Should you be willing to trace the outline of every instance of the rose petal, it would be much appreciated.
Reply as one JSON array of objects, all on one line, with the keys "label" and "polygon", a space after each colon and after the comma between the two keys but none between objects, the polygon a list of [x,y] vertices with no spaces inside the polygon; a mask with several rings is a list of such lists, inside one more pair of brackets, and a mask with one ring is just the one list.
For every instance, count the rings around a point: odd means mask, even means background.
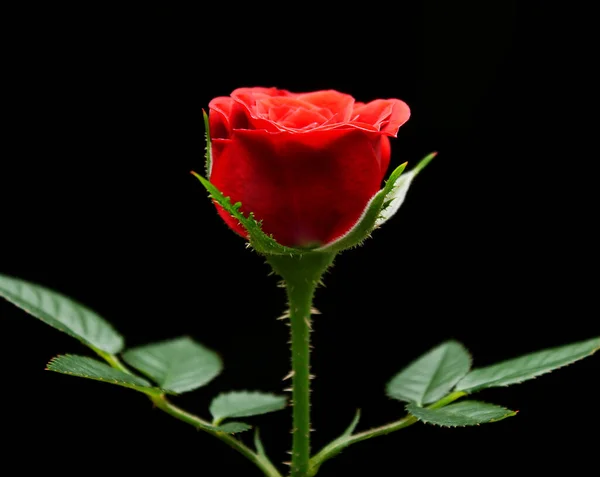
[{"label": "rose petal", "polygon": [[327,120],[327,118],[320,114],[318,110],[308,110],[302,107],[301,108],[290,110],[288,114],[283,119],[279,121],[279,124],[287,128],[302,129],[312,125],[318,126]]},{"label": "rose petal", "polygon": [[234,102],[232,98],[228,97],[217,97],[209,102],[209,123],[211,138],[225,138],[229,137],[231,131],[229,119],[228,119],[231,113],[232,106]]},{"label": "rose petal", "polygon": [[385,134],[396,137],[399,129],[403,124],[407,122],[410,117],[410,107],[404,102],[397,99],[389,99],[388,101],[392,102],[393,108],[390,116],[381,126],[380,130]]},{"label": "rose petal", "polygon": [[330,111],[335,118],[335,122],[340,123],[349,121],[353,112],[354,100],[352,96],[338,92],[334,90],[326,90],[309,93],[299,94],[297,98],[316,106]]},{"label": "rose petal", "polygon": [[380,168],[382,176],[384,176],[388,169],[391,156],[391,147],[389,137],[381,135],[383,136],[379,136],[376,144],[374,148],[378,156]]},{"label": "rose petal", "polygon": [[393,106],[388,100],[375,100],[361,106],[354,108],[352,122],[363,123],[375,126],[379,131],[379,126],[381,122],[388,118],[391,114]]},{"label": "rose petal", "polygon": [[[267,119],[274,122],[278,126],[288,129],[298,128],[302,128],[306,125],[316,121],[320,123],[330,116],[324,117],[319,114],[319,108],[307,102],[291,97],[265,97],[263,98],[257,98],[253,116],[262,119]],[[302,119],[306,111],[314,112],[314,119]],[[305,111],[298,114],[298,125],[294,124],[297,111]]]},{"label": "rose petal", "polygon": [[[241,201],[243,213],[254,212],[257,219],[263,221],[264,233],[272,234],[279,243],[290,246],[306,246],[312,244],[325,244],[342,235],[352,227],[373,195],[379,190],[383,176],[380,165],[384,148],[380,146],[379,161],[371,137],[358,130],[342,130],[314,131],[310,134],[276,133],[257,130],[253,131],[235,131],[231,141],[223,141],[218,151],[214,153],[211,182],[235,203]],[[228,225],[241,235],[246,236],[246,232],[237,221],[219,207],[219,212]]]},{"label": "rose petal", "polygon": [[275,98],[282,98],[281,102],[275,103],[279,106],[285,105],[284,99],[289,97],[290,101],[294,101],[291,97],[293,94],[285,90],[279,90],[275,88],[240,88],[232,91],[231,96],[234,101],[234,105],[232,109],[232,116],[235,116],[230,120],[233,129],[262,129],[273,132],[279,131],[283,129],[278,122],[270,119],[269,114],[270,101]]},{"label": "rose petal", "polygon": [[389,99],[387,100],[375,100],[366,104],[361,104],[354,108],[353,112],[352,123],[358,126],[362,124],[372,125],[384,134],[396,137],[399,127],[409,119],[410,115],[410,109],[403,101],[395,99]]}]

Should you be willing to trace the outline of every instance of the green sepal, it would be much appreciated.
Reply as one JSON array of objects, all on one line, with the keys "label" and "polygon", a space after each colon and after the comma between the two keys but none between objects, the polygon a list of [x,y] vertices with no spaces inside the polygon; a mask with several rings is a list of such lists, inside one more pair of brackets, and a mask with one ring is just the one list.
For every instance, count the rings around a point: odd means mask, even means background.
[{"label": "green sepal", "polygon": [[403,163],[392,172],[386,182],[384,187],[370,200],[358,221],[345,235],[322,247],[316,249],[317,251],[338,252],[362,245],[365,240],[371,236],[372,232],[378,228],[393,216],[403,203],[410,185],[416,176],[438,153],[434,152],[422,159],[410,172],[403,173],[408,163]]},{"label": "green sepal", "polygon": [[205,173],[207,178],[210,178],[212,167],[212,152],[211,139],[209,133],[209,119],[208,115],[204,109],[203,111],[203,118],[205,130],[205,139],[206,143],[205,150]]},{"label": "green sepal", "polygon": [[201,183],[209,193],[210,197],[234,218],[237,219],[247,232],[250,245],[259,253],[269,255],[295,255],[304,254],[311,249],[305,249],[293,248],[284,246],[275,241],[273,237],[266,234],[262,231],[261,223],[254,218],[254,214],[251,213],[246,216],[240,210],[242,204],[239,202],[232,204],[230,198],[225,196],[209,181],[195,172],[191,172]]}]

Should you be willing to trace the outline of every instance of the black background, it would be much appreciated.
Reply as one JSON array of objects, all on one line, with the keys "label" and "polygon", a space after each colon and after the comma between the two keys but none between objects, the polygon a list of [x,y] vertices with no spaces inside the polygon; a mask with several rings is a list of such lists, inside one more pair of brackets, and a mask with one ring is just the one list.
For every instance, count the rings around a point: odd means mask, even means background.
[{"label": "black background", "polygon": [[[260,256],[245,249],[243,241],[224,226],[190,170],[202,171],[204,142],[201,111],[211,99],[243,86],[274,86],[295,91],[338,89],[362,101],[396,96],[410,104],[412,116],[392,144],[392,167],[409,160],[409,167],[432,150],[440,154],[414,183],[400,212],[363,247],[340,255],[317,295],[313,363],[313,445],[316,450],[347,427],[357,406],[363,409],[362,430],[402,416],[403,405],[384,397],[384,383],[409,361],[445,339],[458,339],[472,351],[476,366],[598,335],[598,198],[593,110],[597,106],[593,43],[586,37],[585,12],[551,11],[537,2],[435,3],[428,1],[327,12],[318,4],[187,7],[56,7],[6,12],[5,77],[5,149],[2,157],[0,271],[52,287],[99,311],[125,335],[130,346],[187,334],[221,353],[227,369],[204,389],[176,398],[177,403],[206,417],[210,398],[222,390],[257,389],[281,393],[289,367],[287,326],[275,320],[285,308],[284,293]],[[144,396],[125,389],[43,371],[47,360],[60,353],[89,353],[83,346],[4,302],[0,304],[2,351],[2,466],[43,467],[64,474],[129,471],[149,474],[260,475],[246,460],[216,440],[154,410]],[[597,394],[600,359],[595,357],[522,385],[482,392],[478,398],[519,410],[517,418],[473,428],[443,429],[422,425],[356,445],[324,466],[320,476],[399,475],[414,472],[548,471],[561,467],[578,476],[597,466]],[[270,456],[277,464],[288,459],[290,415],[289,410],[247,421],[259,425]]]}]

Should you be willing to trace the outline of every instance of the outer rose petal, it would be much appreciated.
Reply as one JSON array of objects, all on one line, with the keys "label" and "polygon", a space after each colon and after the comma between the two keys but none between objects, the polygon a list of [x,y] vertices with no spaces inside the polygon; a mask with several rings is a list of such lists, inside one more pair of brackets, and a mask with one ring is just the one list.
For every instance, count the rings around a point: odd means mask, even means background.
[{"label": "outer rose petal", "polygon": [[393,106],[391,114],[386,123],[383,124],[380,130],[384,133],[391,136],[396,137],[398,130],[410,117],[410,109],[406,103],[397,99],[389,99]]},{"label": "outer rose petal", "polygon": [[384,176],[389,166],[391,155],[391,147],[389,138],[386,136],[380,136],[378,139],[379,141],[375,148],[376,152],[378,152],[379,159],[379,163],[381,171],[382,176]]},{"label": "outer rose petal", "polygon": [[227,138],[230,136],[231,130],[229,119],[234,101],[229,97],[217,97],[210,101],[209,106],[209,123],[211,138]]},{"label": "outer rose petal", "polygon": [[236,97],[234,97],[230,120],[233,129],[262,129],[267,131],[276,132],[280,131],[281,127],[276,122],[269,119],[261,118],[257,113],[256,103],[254,98],[246,98],[242,101]]},{"label": "outer rose petal", "polygon": [[[298,134],[283,132],[275,134],[264,131],[239,130],[234,132],[231,140],[221,141],[220,147],[213,151],[213,168],[210,181],[235,203],[241,200],[243,213],[253,212],[256,218],[263,221],[263,231],[273,236],[281,245],[293,246],[324,245],[346,233],[358,219],[372,196],[378,192],[383,176],[378,154],[383,155],[384,147],[380,147],[380,151],[375,151],[372,138],[358,130],[341,130],[313,131],[309,134]],[[232,229],[246,238],[246,231],[227,213],[218,207],[219,213]]]},{"label": "outer rose petal", "polygon": [[257,102],[277,97],[293,97],[295,95],[289,91],[275,88],[266,88],[258,87],[254,88],[238,88],[231,93],[231,97],[234,101],[234,105],[232,111],[232,115],[235,121],[234,129],[263,129],[274,132],[280,131],[281,129],[276,122],[260,116],[258,111]]},{"label": "outer rose petal", "polygon": [[357,104],[353,112],[352,122],[360,127],[366,124],[375,126],[378,130],[387,135],[396,137],[399,127],[403,125],[410,117],[410,110],[407,104],[400,100],[396,99],[389,99],[387,100],[375,100],[366,104]]}]

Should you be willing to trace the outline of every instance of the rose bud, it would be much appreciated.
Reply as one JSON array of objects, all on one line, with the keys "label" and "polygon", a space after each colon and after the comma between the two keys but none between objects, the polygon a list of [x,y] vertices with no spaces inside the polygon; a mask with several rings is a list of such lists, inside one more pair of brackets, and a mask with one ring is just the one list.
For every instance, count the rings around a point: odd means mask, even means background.
[{"label": "rose bud", "polygon": [[[211,159],[208,174],[209,181],[234,203],[241,202],[241,212],[245,215],[252,213],[261,224],[264,233],[273,237],[279,244],[294,248],[323,247],[345,236],[358,221],[372,198],[379,192],[390,161],[390,137],[396,137],[399,127],[409,119],[410,108],[399,99],[380,99],[365,103],[356,102],[352,96],[332,90],[303,93],[293,93],[280,88],[238,88],[228,97],[216,97],[209,103],[209,126],[211,145]],[[217,210],[229,227],[247,239],[249,234],[239,221],[217,203]]]}]

